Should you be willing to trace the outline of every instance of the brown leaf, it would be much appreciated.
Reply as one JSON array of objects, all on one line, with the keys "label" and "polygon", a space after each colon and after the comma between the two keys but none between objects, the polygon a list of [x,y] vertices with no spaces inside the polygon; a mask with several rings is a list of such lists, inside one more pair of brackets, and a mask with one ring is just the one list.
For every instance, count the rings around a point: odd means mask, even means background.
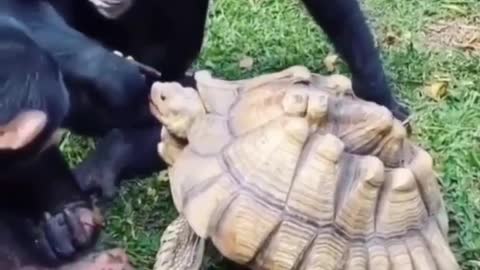
[{"label": "brown leaf", "polygon": [[424,91],[426,95],[433,99],[437,101],[439,101],[448,94],[448,81],[437,81],[425,87]]},{"label": "brown leaf", "polygon": [[388,32],[385,37],[383,42],[388,46],[392,46],[400,42],[401,39],[396,33],[392,32]]},{"label": "brown leaf", "polygon": [[240,68],[246,69],[247,70],[251,70],[253,68],[254,60],[252,57],[245,56],[242,60],[240,60],[239,64]]},{"label": "brown leaf", "polygon": [[338,64],[339,56],[336,54],[329,54],[324,60],[323,62],[326,67],[328,72],[333,72],[335,71]]}]

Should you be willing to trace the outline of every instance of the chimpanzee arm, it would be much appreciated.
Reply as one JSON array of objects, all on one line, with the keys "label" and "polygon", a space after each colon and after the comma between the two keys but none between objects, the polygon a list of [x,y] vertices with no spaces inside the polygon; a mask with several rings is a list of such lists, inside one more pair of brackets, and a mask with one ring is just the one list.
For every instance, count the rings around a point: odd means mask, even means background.
[{"label": "chimpanzee arm", "polygon": [[357,0],[302,0],[307,8],[316,21],[323,29],[334,44],[336,49],[345,60],[350,68],[353,79],[353,87],[356,95],[364,99],[383,105],[392,110],[395,115],[402,120],[407,116],[408,112],[397,103],[391,93],[380,59],[378,51],[375,47],[373,39],[365,19]]},{"label": "chimpanzee arm", "polygon": [[149,90],[138,68],[127,60],[114,54],[95,42],[69,26],[50,4],[42,1],[37,2],[28,4],[29,17],[25,19],[32,31],[33,36],[37,43],[51,53],[58,62],[66,80],[75,84],[72,88],[80,88],[88,90],[90,94],[108,106],[116,108],[121,108],[141,100],[146,102]]},{"label": "chimpanzee arm", "polygon": [[203,41],[206,18],[208,11],[208,0],[187,0],[185,1],[170,1],[165,5],[166,11],[172,23],[172,31],[173,35],[167,43],[165,50],[165,57],[161,65],[162,79],[166,81],[172,81],[181,79],[194,60],[198,57]]}]

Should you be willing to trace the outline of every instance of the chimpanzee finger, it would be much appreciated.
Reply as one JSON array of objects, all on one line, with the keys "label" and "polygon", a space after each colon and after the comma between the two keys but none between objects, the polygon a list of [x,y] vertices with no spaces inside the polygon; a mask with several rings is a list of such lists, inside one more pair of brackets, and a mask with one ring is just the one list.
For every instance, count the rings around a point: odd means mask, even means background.
[{"label": "chimpanzee finger", "polygon": [[69,229],[70,229],[74,245],[81,248],[87,246],[89,242],[91,237],[85,229],[83,224],[81,218],[75,214],[69,209],[65,209],[64,211],[65,219]]},{"label": "chimpanzee finger", "polygon": [[52,217],[47,213],[46,220],[44,227],[45,235],[48,242],[52,248],[55,253],[61,257],[68,258],[75,254],[75,250],[70,236],[70,232],[65,220],[63,213],[59,213]]},{"label": "chimpanzee finger", "polygon": [[47,239],[44,233],[41,233],[36,235],[35,244],[36,247],[46,259],[53,262],[58,260],[58,256],[57,255],[54,251]]}]

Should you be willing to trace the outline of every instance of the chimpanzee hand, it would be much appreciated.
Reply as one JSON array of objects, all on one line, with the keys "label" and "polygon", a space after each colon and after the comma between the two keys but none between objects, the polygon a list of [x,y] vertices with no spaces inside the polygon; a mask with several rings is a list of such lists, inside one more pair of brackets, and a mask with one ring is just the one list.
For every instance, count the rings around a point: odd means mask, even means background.
[{"label": "chimpanzee hand", "polygon": [[95,241],[103,224],[103,219],[98,210],[99,209],[91,209],[84,203],[77,203],[73,204],[67,205],[60,212],[52,215],[47,213],[37,228],[35,243],[40,252],[50,260],[55,261],[62,259],[69,259],[77,255]]}]

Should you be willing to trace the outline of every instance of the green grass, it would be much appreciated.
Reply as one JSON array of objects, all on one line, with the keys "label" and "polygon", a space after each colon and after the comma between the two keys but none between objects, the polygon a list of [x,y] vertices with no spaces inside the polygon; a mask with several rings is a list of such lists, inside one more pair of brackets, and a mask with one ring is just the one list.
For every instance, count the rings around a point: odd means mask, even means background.
[{"label": "green grass", "polygon": [[[364,0],[363,4],[381,46],[385,67],[392,81],[396,93],[407,103],[414,114],[414,138],[433,155],[443,188],[451,221],[451,242],[462,269],[480,269],[480,75],[480,60],[452,50],[429,51],[423,42],[423,31],[427,25],[441,19],[465,18],[471,21],[479,20],[475,16],[480,7],[480,0]],[[209,68],[215,75],[230,79],[244,78],[266,72],[272,72],[297,64],[304,64],[315,71],[326,73],[322,60],[333,49],[323,34],[305,13],[299,1],[289,0],[215,0],[209,23],[208,39],[196,68]],[[160,181],[156,176],[145,180],[132,182],[123,188],[109,215],[109,224],[105,244],[116,244],[126,247],[138,269],[152,269],[162,230],[175,216],[175,210],[172,205],[167,183]],[[441,77],[449,79],[448,95],[443,101],[435,102],[426,97],[421,90],[424,85]],[[71,160],[77,162],[91,145],[87,142],[73,138],[64,148]],[[255,61],[252,71],[244,71],[239,66],[239,61],[246,56],[252,57]],[[390,33],[395,33],[400,39],[388,46],[381,41]],[[349,72],[342,65],[341,72]],[[215,265],[209,269],[218,269]]]}]

